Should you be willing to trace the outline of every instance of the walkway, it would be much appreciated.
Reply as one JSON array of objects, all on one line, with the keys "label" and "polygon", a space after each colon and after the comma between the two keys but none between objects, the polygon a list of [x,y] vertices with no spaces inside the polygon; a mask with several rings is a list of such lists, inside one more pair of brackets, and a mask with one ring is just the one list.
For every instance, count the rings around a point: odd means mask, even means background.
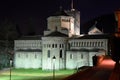
[{"label": "walkway", "polygon": [[62,80],[109,80],[109,78],[111,74],[114,67],[115,63],[112,59],[108,58],[106,59],[104,59],[99,66],[90,68],[84,71],[81,71],[68,77]]}]

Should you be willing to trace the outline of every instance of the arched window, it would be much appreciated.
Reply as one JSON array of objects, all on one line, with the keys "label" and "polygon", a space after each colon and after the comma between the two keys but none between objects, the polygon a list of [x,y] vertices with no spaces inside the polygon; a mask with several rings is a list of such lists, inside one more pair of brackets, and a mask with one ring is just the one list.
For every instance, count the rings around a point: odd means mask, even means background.
[{"label": "arched window", "polygon": [[97,47],[98,42],[95,42],[95,47]]},{"label": "arched window", "polygon": [[54,48],[54,44],[52,44],[52,48]]},{"label": "arched window", "polygon": [[76,42],[76,47],[78,47],[78,42]]},{"label": "arched window", "polygon": [[73,43],[72,41],[70,46],[73,47]]},{"label": "arched window", "polygon": [[83,54],[81,54],[81,59],[83,59]]},{"label": "arched window", "polygon": [[98,47],[100,47],[100,42],[98,42]]},{"label": "arched window", "polygon": [[76,46],[74,41],[74,48]]},{"label": "arched window", "polygon": [[35,60],[37,58],[37,54],[35,54]]},{"label": "arched window", "polygon": [[50,58],[50,51],[49,49],[47,54],[48,58]]},{"label": "arched window", "polygon": [[70,55],[70,59],[73,59],[73,55],[71,53]]},{"label": "arched window", "polygon": [[86,42],[84,42],[84,47],[86,47]]},{"label": "arched window", "polygon": [[62,50],[60,50],[60,58],[62,58]]},{"label": "arched window", "polygon": [[90,42],[89,46],[92,47],[92,42]]},{"label": "arched window", "polygon": [[89,45],[89,42],[87,42],[87,46],[86,47],[90,46]]},{"label": "arched window", "polygon": [[59,46],[61,49],[61,44]]},{"label": "arched window", "polygon": [[55,48],[57,48],[57,44],[55,44]]},{"label": "arched window", "polygon": [[62,44],[62,48],[64,48],[64,44]]},{"label": "arched window", "polygon": [[81,47],[83,47],[83,42],[81,42]]},{"label": "arched window", "polygon": [[103,47],[103,42],[101,42],[101,47]]},{"label": "arched window", "polygon": [[68,49],[70,49],[71,44],[69,42],[68,45]]}]

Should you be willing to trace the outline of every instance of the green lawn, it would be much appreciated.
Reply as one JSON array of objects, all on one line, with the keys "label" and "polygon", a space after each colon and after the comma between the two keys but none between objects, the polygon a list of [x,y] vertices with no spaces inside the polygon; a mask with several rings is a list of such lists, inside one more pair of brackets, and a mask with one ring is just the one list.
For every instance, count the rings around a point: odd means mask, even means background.
[{"label": "green lawn", "polygon": [[[40,69],[12,69],[11,78],[11,80],[53,80],[53,71],[43,71]],[[76,71],[74,70],[56,70],[55,73],[55,80],[61,80],[61,79],[70,75],[74,73]],[[1,73],[0,74],[0,80],[10,80],[10,71],[9,70]]]}]

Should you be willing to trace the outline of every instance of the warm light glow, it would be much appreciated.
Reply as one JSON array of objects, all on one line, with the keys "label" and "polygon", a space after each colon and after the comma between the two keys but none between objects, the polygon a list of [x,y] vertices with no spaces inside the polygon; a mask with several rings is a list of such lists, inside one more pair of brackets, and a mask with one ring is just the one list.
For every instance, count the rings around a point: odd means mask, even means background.
[{"label": "warm light glow", "polygon": [[115,62],[111,59],[105,59],[100,63],[100,67],[101,66],[105,68],[113,68],[115,64]]}]

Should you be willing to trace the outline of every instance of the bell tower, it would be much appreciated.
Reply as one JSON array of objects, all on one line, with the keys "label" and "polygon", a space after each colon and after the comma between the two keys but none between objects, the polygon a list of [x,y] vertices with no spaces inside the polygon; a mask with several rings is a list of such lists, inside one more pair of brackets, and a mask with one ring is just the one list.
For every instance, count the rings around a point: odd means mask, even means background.
[{"label": "bell tower", "polygon": [[80,35],[80,11],[79,11],[75,9],[74,8],[74,4],[73,0],[71,0],[71,10],[66,10],[66,13],[74,18],[74,27],[75,35]]}]

